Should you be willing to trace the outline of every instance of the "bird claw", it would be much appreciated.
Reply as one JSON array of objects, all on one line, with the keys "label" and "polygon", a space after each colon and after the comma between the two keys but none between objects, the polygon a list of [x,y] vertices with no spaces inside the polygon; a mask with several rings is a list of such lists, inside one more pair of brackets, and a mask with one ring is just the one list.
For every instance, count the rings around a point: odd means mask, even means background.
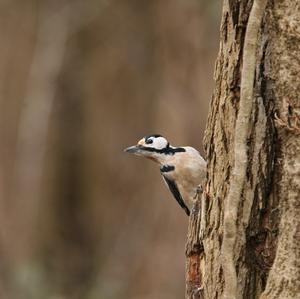
[{"label": "bird claw", "polygon": [[198,185],[196,191],[196,195],[195,193],[194,199],[196,199],[200,194],[204,193],[205,197],[208,197],[209,199],[209,188],[207,183],[205,186],[205,188],[203,191],[203,187],[202,185]]},{"label": "bird claw", "polygon": [[203,193],[203,189],[202,185],[198,185],[196,191],[196,193],[193,199],[196,199],[199,195]]}]

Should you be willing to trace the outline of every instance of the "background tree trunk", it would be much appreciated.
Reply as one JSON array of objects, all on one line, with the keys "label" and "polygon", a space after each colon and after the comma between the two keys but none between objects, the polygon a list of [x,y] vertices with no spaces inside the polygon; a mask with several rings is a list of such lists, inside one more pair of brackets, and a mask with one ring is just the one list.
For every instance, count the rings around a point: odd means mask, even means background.
[{"label": "background tree trunk", "polygon": [[[299,54],[300,36],[300,3],[294,0],[269,1],[265,10],[263,1],[235,1],[224,1],[221,28],[221,42],[215,70],[215,87],[205,135],[205,146],[208,164],[207,182],[210,196],[203,195],[196,204],[190,220],[186,253],[187,257],[186,276],[186,298],[224,298],[232,291],[232,298],[300,298],[300,206],[299,202],[300,188],[300,103],[298,93],[300,86],[300,58]],[[244,178],[234,207],[232,192],[236,188],[237,174],[235,168],[241,161],[245,167]],[[237,148],[242,136],[236,133],[241,125],[248,129],[243,141],[245,161],[237,160]],[[253,74],[245,69],[252,57],[243,53],[247,47],[254,47],[254,63]],[[253,45],[246,36],[254,25],[258,26],[259,32]],[[248,101],[243,90],[246,80],[253,87],[252,94]],[[256,6],[263,9],[263,18],[250,19]],[[250,109],[241,122],[241,111],[250,103]],[[232,251],[227,248],[228,240],[232,241]],[[230,222],[231,230],[226,229],[226,220]],[[232,261],[232,273],[227,271]],[[254,81],[250,76],[255,74]]]}]

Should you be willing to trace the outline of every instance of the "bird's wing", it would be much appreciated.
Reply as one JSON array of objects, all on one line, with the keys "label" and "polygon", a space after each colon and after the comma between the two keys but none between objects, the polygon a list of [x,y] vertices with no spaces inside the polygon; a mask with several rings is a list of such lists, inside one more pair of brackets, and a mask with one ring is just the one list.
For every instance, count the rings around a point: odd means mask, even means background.
[{"label": "bird's wing", "polygon": [[188,216],[190,215],[190,212],[188,208],[184,202],[176,184],[173,180],[171,180],[165,176],[163,174],[162,176],[164,180],[168,186],[174,197],[179,204],[185,211]]}]

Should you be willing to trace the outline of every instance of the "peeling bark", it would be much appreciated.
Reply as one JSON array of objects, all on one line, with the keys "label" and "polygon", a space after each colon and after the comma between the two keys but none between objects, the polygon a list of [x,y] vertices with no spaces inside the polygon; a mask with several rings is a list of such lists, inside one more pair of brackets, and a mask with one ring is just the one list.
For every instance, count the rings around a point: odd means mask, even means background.
[{"label": "peeling bark", "polygon": [[[299,49],[300,39],[300,5],[295,1],[282,0],[274,2],[269,0],[265,9],[266,1],[230,1],[224,1],[221,28],[221,42],[215,70],[215,87],[204,140],[208,164],[207,182],[209,191],[209,198],[199,198],[190,220],[187,248],[187,287],[186,298],[299,298],[300,290],[300,220],[298,216],[300,211],[299,199],[300,189],[300,154],[299,121],[300,103],[296,92],[300,87],[299,71],[300,67]],[[253,13],[257,8],[261,14],[254,22]],[[255,27],[250,42],[249,29]],[[259,19],[263,17],[261,25]]]}]

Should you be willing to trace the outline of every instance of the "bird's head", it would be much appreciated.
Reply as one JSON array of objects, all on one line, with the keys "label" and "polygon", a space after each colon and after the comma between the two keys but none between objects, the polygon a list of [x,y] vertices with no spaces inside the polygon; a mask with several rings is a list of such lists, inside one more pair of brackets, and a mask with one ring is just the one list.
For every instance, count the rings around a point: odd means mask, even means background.
[{"label": "bird's head", "polygon": [[139,140],[137,144],[129,147],[124,150],[126,152],[132,153],[136,155],[145,157],[154,161],[160,163],[161,161],[162,154],[168,150],[169,148],[169,143],[163,136],[156,134],[152,134],[154,135],[148,135]]}]

